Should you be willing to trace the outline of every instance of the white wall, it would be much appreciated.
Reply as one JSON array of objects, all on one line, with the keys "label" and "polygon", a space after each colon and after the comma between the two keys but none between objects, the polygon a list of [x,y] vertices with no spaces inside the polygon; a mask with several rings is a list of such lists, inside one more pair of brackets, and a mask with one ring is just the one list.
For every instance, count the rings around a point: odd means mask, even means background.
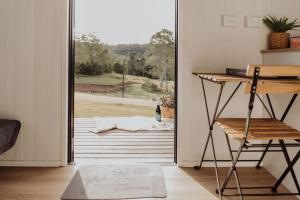
[{"label": "white wall", "polygon": [[[300,50],[299,52],[277,53],[269,53],[264,55],[264,64],[281,64],[300,65]],[[282,154],[274,153],[268,153],[265,160],[264,165],[268,171],[270,171],[274,177],[279,178],[283,171],[287,166],[284,156]],[[290,125],[294,128],[300,130],[299,118],[300,100],[299,96],[287,117],[285,122]],[[274,106],[277,110],[276,114],[279,118],[284,111],[291,97],[290,96],[276,95],[271,96]],[[289,174],[287,178],[283,182],[285,186],[294,192],[297,192],[295,186],[294,188],[294,183],[290,174]],[[299,149],[300,148],[289,148],[289,152],[291,159],[295,156]],[[300,163],[298,162],[294,168],[296,174],[300,175]],[[289,141],[292,142],[294,141]]]},{"label": "white wall", "polygon": [[67,28],[67,0],[0,0],[0,118],[19,119],[22,123],[22,128],[15,147],[1,156],[0,165],[57,166],[61,165],[65,159],[64,140],[66,133],[66,114],[65,110],[66,106],[66,76],[67,56],[66,52],[67,48],[66,44]]},{"label": "white wall", "polygon": [[[227,28],[221,27],[221,19],[222,15],[248,16],[263,16],[267,14],[275,14],[281,16],[296,17],[300,18],[300,0],[179,0],[179,103],[179,147],[178,152],[180,165],[188,166],[192,166],[199,161],[207,133],[207,122],[202,97],[200,81],[192,75],[192,71],[215,72],[224,72],[226,66],[237,67],[245,67],[248,63],[257,64],[262,64],[262,57],[260,50],[265,49],[267,45],[267,37],[268,31],[265,27],[260,29],[243,27],[237,28]],[[233,110],[227,109],[226,116],[239,116],[246,113],[246,104],[249,98],[244,95],[239,95],[232,104]],[[224,148],[224,139],[223,134],[219,130],[215,137],[218,149],[218,157],[223,158],[228,155],[228,150]],[[217,92],[216,88],[210,84],[210,90],[208,94],[212,99]],[[209,103],[215,103],[215,100]]]}]

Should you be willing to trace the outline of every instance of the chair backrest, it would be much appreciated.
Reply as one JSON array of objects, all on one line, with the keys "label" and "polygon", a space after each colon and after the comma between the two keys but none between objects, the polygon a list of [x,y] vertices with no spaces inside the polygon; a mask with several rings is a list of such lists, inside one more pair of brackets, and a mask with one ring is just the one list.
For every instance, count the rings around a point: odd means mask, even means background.
[{"label": "chair backrest", "polygon": [[[259,75],[261,80],[258,82],[256,93],[264,93],[275,94],[273,93],[281,94],[285,94],[292,93],[290,94],[300,93],[300,81],[294,78],[296,77],[300,77],[300,66],[292,65],[256,65],[248,65],[246,76],[253,77],[255,67],[259,67],[260,69]],[[245,86],[245,92],[249,94],[251,87],[251,83],[246,83]],[[281,78],[279,79],[271,79],[273,78]],[[262,79],[266,78],[266,80],[262,80]]]},{"label": "chair backrest", "polygon": [[254,71],[255,67],[259,67],[260,69],[260,76],[263,77],[300,77],[300,65],[248,65],[246,75],[249,76],[253,76]]}]

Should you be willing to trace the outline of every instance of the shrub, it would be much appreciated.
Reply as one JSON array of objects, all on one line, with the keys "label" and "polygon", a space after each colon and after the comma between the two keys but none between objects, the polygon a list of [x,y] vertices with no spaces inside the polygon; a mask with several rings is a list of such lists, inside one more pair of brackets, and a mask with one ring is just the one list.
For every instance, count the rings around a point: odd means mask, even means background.
[{"label": "shrub", "polygon": [[103,64],[105,65],[101,65],[103,66],[101,67],[104,73],[112,73],[113,72],[113,68],[111,64]]},{"label": "shrub", "polygon": [[143,86],[141,86],[144,91],[152,93],[156,93],[160,92],[160,90],[158,86],[150,81],[148,78],[142,85]]},{"label": "shrub", "polygon": [[124,71],[123,67],[124,66],[119,63],[115,63],[113,66],[113,70],[114,72],[119,74],[123,74],[123,69]]},{"label": "shrub", "polygon": [[169,90],[168,85],[166,85],[166,89],[163,91],[164,95],[162,97],[161,95],[160,101],[161,103],[160,104],[162,107],[175,108],[176,104],[175,94],[175,90],[173,86],[172,90]]},{"label": "shrub", "polygon": [[173,95],[166,95],[168,96],[164,96],[160,98],[161,102],[160,105],[163,107],[171,108],[175,108],[176,104],[175,100],[175,96]]},{"label": "shrub", "polygon": [[75,71],[77,74],[88,75],[102,75],[104,72],[104,70],[101,65],[94,63],[80,63],[75,66]]},{"label": "shrub", "polygon": [[156,84],[152,83],[151,84],[151,90],[154,94],[155,93],[162,91],[160,89]]},{"label": "shrub", "polygon": [[158,68],[152,65],[146,65],[144,69],[144,77],[146,77],[152,79],[158,79],[158,76],[156,72],[155,73],[155,69]]}]

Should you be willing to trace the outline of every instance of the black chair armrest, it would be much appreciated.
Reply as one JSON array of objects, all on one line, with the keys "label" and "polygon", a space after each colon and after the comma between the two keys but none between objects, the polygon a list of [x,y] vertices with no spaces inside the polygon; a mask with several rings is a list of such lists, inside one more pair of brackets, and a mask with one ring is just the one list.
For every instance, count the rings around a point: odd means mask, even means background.
[{"label": "black chair armrest", "polygon": [[0,154],[1,154],[12,148],[14,146],[18,136],[21,126],[21,125],[20,121],[16,120],[14,120],[0,119]]}]

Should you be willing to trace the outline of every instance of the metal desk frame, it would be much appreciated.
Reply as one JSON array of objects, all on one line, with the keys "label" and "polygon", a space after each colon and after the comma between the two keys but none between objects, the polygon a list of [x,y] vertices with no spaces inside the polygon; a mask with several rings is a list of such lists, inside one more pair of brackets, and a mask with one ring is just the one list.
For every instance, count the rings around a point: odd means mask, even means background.
[{"label": "metal desk frame", "polygon": [[[215,191],[219,194],[219,198],[222,199],[222,196],[241,196],[241,200],[245,196],[258,196],[293,195],[300,195],[300,189],[298,181],[294,171],[293,167],[296,163],[300,157],[300,151],[296,154],[294,158],[291,160],[287,152],[286,147],[300,147],[300,143],[287,143],[287,144],[280,142],[280,144],[273,144],[273,141],[271,140],[266,144],[258,144],[250,146],[247,146],[247,150],[242,150],[241,153],[258,152],[262,152],[261,157],[257,160],[238,160],[238,162],[257,162],[256,168],[259,169],[261,168],[261,164],[267,152],[283,152],[288,165],[281,176],[272,187],[245,187],[241,187],[237,171],[233,168],[233,172],[237,183],[237,187],[229,187],[225,188],[229,178],[228,176],[225,180],[222,189],[221,187],[218,168],[218,162],[234,162],[233,152],[238,152],[238,150],[232,150],[230,144],[228,137],[226,134],[226,141],[228,146],[231,159],[227,160],[221,160],[217,159],[216,154],[213,135],[214,126],[216,121],[221,115],[243,83],[252,81],[252,77],[244,77],[246,78],[238,77],[232,77],[234,79],[229,81],[225,79],[223,80],[219,80],[211,78],[210,75],[212,75],[230,78],[230,76],[222,74],[196,73],[192,73],[201,79],[202,90],[203,94],[206,111],[207,120],[209,128],[204,149],[201,158],[199,165],[193,167],[196,169],[201,169],[203,162],[213,162],[217,185],[217,190]],[[215,107],[211,119],[210,115],[207,95],[206,94],[206,89],[204,81],[212,82],[220,86]],[[297,188],[298,193],[277,193],[277,189],[282,182],[286,177],[289,172],[291,172],[294,181]],[[237,85],[228,98],[222,107],[220,107],[220,103],[223,93],[226,82],[237,83]],[[260,96],[257,93],[256,95],[267,112],[270,118],[276,118],[275,112],[272,103],[271,99],[269,94],[265,94],[268,102],[268,107]],[[243,193],[241,189],[264,189],[266,188],[270,188],[273,193],[247,194]],[[283,114],[279,120],[283,122],[288,114],[296,99],[299,94],[294,94],[287,106]],[[211,143],[213,155],[213,160],[209,160],[205,159],[205,157],[209,143]],[[224,189],[238,189],[239,193],[231,195],[224,195]],[[265,148],[257,150],[250,150],[253,148],[260,148]],[[277,148],[282,148],[280,149],[269,149],[272,148]]]}]

